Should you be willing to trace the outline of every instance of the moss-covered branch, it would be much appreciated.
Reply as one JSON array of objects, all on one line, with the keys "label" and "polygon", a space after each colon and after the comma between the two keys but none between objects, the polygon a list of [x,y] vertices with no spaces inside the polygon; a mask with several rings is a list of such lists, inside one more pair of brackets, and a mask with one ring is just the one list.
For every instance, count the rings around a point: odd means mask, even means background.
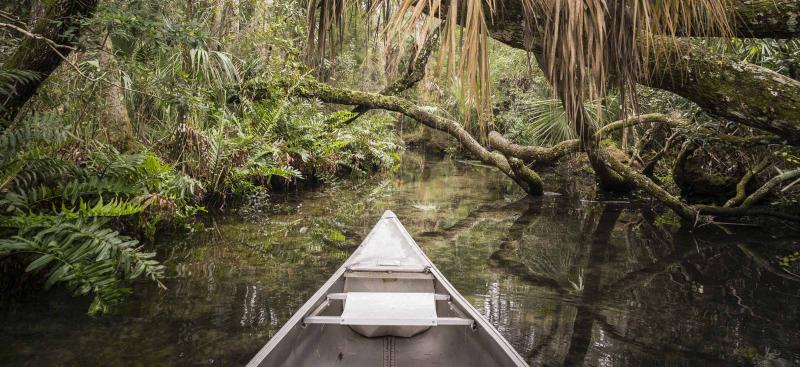
[{"label": "moss-covered branch", "polygon": [[492,131],[488,136],[491,146],[506,155],[518,158],[524,160],[526,163],[535,165],[540,164],[550,164],[563,157],[569,154],[580,152],[579,140],[575,139],[567,140],[550,147],[529,146],[519,145],[512,142],[496,131]]},{"label": "moss-covered branch", "polygon": [[748,208],[757,203],[762,199],[774,188],[784,182],[800,177],[800,168],[795,170],[787,171],[774,177],[758,189],[744,200],[741,205],[742,208]]},{"label": "moss-covered branch", "polygon": [[747,187],[755,176],[762,171],[772,163],[773,157],[769,156],[754,167],[746,172],[737,184],[736,189],[736,195],[725,203],[723,207],[735,207],[742,203],[746,198],[746,189]]},{"label": "moss-covered branch", "polygon": [[800,145],[800,82],[765,68],[736,60],[713,52],[685,41],[678,41],[668,45],[673,48],[672,57],[651,58],[650,68],[652,75],[646,82],[649,86],[670,91],[682,96],[696,103],[708,113],[778,135],[790,144]]},{"label": "moss-covered branch", "polygon": [[457,140],[467,152],[483,162],[496,167],[516,182],[527,192],[533,195],[541,195],[543,191],[543,184],[537,173],[520,162],[514,161],[510,162],[503,154],[487,150],[467,131],[457,122],[428,112],[408,100],[398,97],[337,88],[310,78],[303,78],[292,90],[295,95],[304,97],[317,98],[325,102],[349,105],[359,105],[371,109],[382,109],[401,113],[429,127],[446,133]]},{"label": "moss-covered branch", "polygon": [[674,196],[645,176],[637,172],[630,167],[618,161],[604,150],[600,149],[598,151],[603,160],[609,164],[611,168],[643,190],[658,200],[671,209],[682,218],[687,221],[694,222],[698,221],[698,212],[693,208],[685,204],[678,198]]},{"label": "moss-covered branch", "polygon": [[[496,131],[492,131],[489,135],[489,141],[492,147],[506,155],[515,157],[523,160],[529,164],[549,164],[569,154],[580,152],[580,141],[577,139],[566,140],[551,147],[527,146],[515,144]],[[610,123],[597,130],[595,134],[595,139],[600,140],[610,133],[620,130],[624,128],[646,123],[662,123],[672,126],[678,126],[686,123],[672,116],[661,114],[646,114],[628,118]]]},{"label": "moss-covered branch", "polygon": [[738,37],[745,38],[793,38],[800,37],[800,24],[798,20],[800,16],[800,1],[794,0],[738,0],[733,3],[734,31]]}]

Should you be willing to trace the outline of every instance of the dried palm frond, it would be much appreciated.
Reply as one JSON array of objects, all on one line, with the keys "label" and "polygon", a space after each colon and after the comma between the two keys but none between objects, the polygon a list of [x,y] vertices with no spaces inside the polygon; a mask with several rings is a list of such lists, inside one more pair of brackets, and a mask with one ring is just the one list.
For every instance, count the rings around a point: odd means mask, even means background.
[{"label": "dried palm frond", "polygon": [[[669,41],[681,36],[696,36],[730,34],[729,11],[729,0],[540,0],[546,14],[543,39],[545,72],[557,94],[561,98],[570,121],[577,122],[582,111],[583,101],[603,99],[610,85],[616,85],[620,90],[627,110],[636,111],[635,94],[635,84],[648,74],[646,68],[649,58],[666,57],[673,49]],[[580,135],[592,134],[583,126],[573,126]]]},{"label": "dried palm frond", "polygon": [[[312,65],[316,65],[326,58],[326,53],[330,50],[335,50],[337,45],[342,41],[344,32],[343,21],[347,6],[351,2],[344,0],[309,0],[307,10],[308,28],[306,50],[306,62]],[[330,41],[331,45],[327,45]]]},{"label": "dried palm frond", "polygon": [[[389,0],[367,1],[366,11],[371,15],[367,18],[377,22],[382,36],[387,44],[401,44],[406,37],[413,34],[419,42],[426,40],[431,32],[441,32],[440,64],[446,69],[446,75],[456,77],[458,84],[462,85],[460,99],[464,105],[477,108],[481,128],[485,127],[484,122],[491,121],[491,106],[488,50],[489,46],[489,29],[487,23],[495,12],[494,0],[400,0],[396,2]],[[326,54],[330,54],[325,45],[341,40],[342,26],[347,6],[347,0],[310,0],[308,11],[309,26],[307,47],[308,53],[307,61],[312,65],[316,65],[324,59]],[[440,26],[440,19],[444,19],[444,26]],[[416,47],[417,53],[422,48]]]},{"label": "dried palm frond", "polygon": [[[520,2],[526,29],[524,43],[529,50],[541,49],[540,61],[556,95],[562,100],[568,118],[582,137],[594,135],[578,123],[578,115],[584,113],[584,101],[602,101],[611,85],[619,88],[627,111],[636,111],[635,84],[648,75],[647,65],[652,58],[667,57],[674,49],[668,41],[687,36],[724,36],[732,34],[730,20],[731,0],[505,0]],[[441,34],[440,64],[446,65],[448,75],[455,76],[463,87],[461,101],[469,107],[477,108],[482,123],[490,120],[491,102],[488,53],[491,21],[505,3],[495,0],[370,0],[367,6],[373,18],[382,20],[383,34],[387,42],[398,41],[415,32],[423,39],[439,20],[444,20],[444,26],[437,29]],[[331,27],[341,21],[347,0],[311,0],[309,41],[315,33],[318,39]],[[320,40],[312,44],[320,55]]]}]

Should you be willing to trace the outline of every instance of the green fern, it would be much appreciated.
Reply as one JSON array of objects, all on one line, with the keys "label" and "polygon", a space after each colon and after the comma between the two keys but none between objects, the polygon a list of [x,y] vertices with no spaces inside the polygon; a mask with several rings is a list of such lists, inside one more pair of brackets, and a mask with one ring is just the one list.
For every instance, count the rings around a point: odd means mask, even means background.
[{"label": "green fern", "polygon": [[11,69],[0,68],[0,95],[9,96],[16,94],[16,90],[15,85],[22,85],[34,82],[40,78],[40,74],[37,72],[29,70]]},{"label": "green fern", "polygon": [[45,289],[62,282],[77,295],[93,295],[94,299],[89,313],[106,312],[108,308],[122,299],[130,291],[122,285],[143,275],[161,284],[159,280],[163,277],[163,267],[153,260],[154,254],[141,251],[138,247],[138,242],[106,227],[107,221],[100,219],[86,220],[79,218],[51,217],[40,217],[35,220],[19,218],[19,234],[7,239],[0,239],[0,256],[16,254],[24,254],[30,261],[26,271],[42,273],[46,276]]},{"label": "green fern", "polygon": [[119,217],[128,216],[140,213],[145,209],[146,205],[130,201],[123,200],[115,197],[106,203],[104,203],[102,196],[93,206],[83,201],[80,202],[77,210],[63,206],[60,211],[61,214],[69,218],[92,217]]},{"label": "green fern", "polygon": [[[0,136],[0,174],[4,190],[0,202],[0,226],[13,234],[0,240],[0,256],[19,256],[28,261],[27,272],[44,275],[46,288],[62,283],[77,295],[92,295],[94,299],[89,313],[104,312],[130,292],[126,285],[142,275],[159,284],[164,268],[153,258],[155,254],[142,251],[137,241],[119,233],[110,227],[109,218],[131,218],[143,212],[152,201],[143,198],[159,197],[165,200],[180,200],[183,212],[191,211],[190,196],[196,189],[195,182],[184,178],[151,154],[123,154],[103,144],[92,143],[88,161],[77,164],[61,156],[59,150],[73,141],[49,116],[34,116],[18,128],[8,130]],[[150,229],[161,216],[154,214],[142,225]]]}]

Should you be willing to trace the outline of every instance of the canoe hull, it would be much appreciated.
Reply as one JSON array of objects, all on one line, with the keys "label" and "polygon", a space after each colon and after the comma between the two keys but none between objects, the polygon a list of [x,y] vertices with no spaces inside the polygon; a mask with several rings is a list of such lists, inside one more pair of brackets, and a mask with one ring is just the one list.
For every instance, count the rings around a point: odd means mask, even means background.
[{"label": "canoe hull", "polygon": [[[413,367],[446,366],[485,367],[528,366],[508,343],[455,289],[422,252],[391,212],[387,211],[380,222],[351,257],[293,316],[249,363],[251,367],[306,366],[324,367],[329,366],[393,366],[409,366]],[[385,292],[431,292],[431,281],[434,294],[447,297],[447,302],[436,302],[436,313],[440,318],[471,319],[475,322],[471,325],[441,325],[427,328],[412,337],[383,336],[375,337],[364,337],[362,329],[345,325],[304,323],[305,318],[323,308],[319,316],[337,316],[343,313],[344,303],[331,301],[331,295],[352,292],[376,291]],[[425,266],[425,271],[402,273],[394,272],[354,271],[354,265],[364,264],[357,261],[359,254],[370,254],[362,250],[378,239],[386,243],[381,234],[386,232],[385,225],[391,225],[396,232],[392,241],[397,241],[399,236]]]}]

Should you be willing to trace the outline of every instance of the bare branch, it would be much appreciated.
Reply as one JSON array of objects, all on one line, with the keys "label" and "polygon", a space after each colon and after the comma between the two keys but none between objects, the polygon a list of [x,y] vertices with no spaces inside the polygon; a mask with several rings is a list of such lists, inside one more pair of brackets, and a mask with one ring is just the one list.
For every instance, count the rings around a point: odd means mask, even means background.
[{"label": "bare branch", "polygon": [[[568,140],[551,147],[525,146],[515,144],[496,131],[492,131],[489,135],[489,140],[492,146],[507,155],[519,158],[530,164],[534,164],[551,163],[560,158],[568,154],[580,152],[580,141],[577,139]],[[658,114],[647,114],[632,117],[610,123],[597,130],[595,134],[595,139],[600,139],[613,132],[628,127],[634,126],[645,123],[662,123],[671,126],[677,126],[684,125],[687,123],[673,116]]]}]

